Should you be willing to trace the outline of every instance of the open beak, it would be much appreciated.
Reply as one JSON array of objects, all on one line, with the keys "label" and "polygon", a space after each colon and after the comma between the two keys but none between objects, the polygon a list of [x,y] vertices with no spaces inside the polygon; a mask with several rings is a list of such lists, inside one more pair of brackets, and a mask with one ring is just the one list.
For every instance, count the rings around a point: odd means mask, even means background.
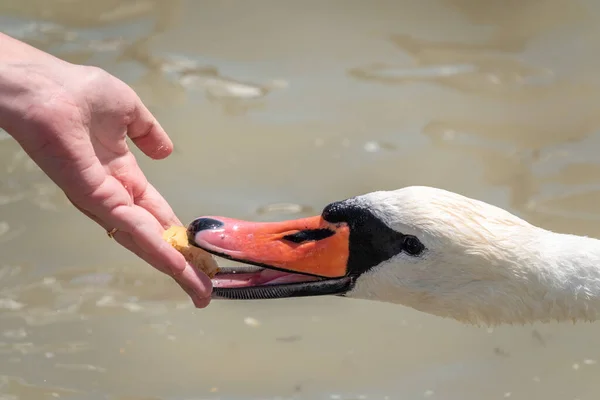
[{"label": "open beak", "polygon": [[220,217],[204,217],[194,220],[188,227],[188,237],[189,243],[218,256],[254,266],[255,267],[225,268],[213,278],[214,294],[218,297],[233,299],[265,299],[321,295],[343,294],[351,288],[354,280],[347,273],[347,265],[349,254],[350,228],[344,223],[332,224],[317,216],[308,218],[278,222],[252,222]]}]

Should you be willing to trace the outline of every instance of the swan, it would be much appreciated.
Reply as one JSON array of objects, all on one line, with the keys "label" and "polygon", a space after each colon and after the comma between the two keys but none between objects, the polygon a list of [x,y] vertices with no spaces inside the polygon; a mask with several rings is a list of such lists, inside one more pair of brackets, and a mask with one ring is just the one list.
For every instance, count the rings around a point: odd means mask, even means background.
[{"label": "swan", "polygon": [[438,316],[476,325],[520,324],[556,321],[594,321],[600,317],[600,239],[554,232],[533,225],[501,208],[442,189],[420,186],[411,186],[392,191],[377,191],[328,204],[319,216],[278,222],[255,222],[210,216],[196,218],[188,225],[187,232],[189,243],[217,256],[246,264],[240,267],[225,268],[213,279],[214,297],[229,299],[264,299],[324,295],[334,295],[393,303]]}]

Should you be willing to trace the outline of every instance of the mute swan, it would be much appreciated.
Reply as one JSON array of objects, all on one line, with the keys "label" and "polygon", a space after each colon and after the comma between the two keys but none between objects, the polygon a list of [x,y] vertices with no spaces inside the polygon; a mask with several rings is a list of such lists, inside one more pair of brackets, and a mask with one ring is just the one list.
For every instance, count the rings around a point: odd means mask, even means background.
[{"label": "mute swan", "polygon": [[591,238],[552,232],[535,226],[500,208],[441,189],[417,186],[391,191],[374,192],[326,205],[321,216],[280,222],[265,223],[241,221],[222,217],[203,217],[194,220],[188,227],[189,243],[216,255],[255,266],[226,269],[212,280],[216,297],[234,299],[262,299],[322,295],[334,295],[396,303],[438,316],[452,318],[464,323],[489,325],[557,321],[597,320],[600,315],[600,240]]}]

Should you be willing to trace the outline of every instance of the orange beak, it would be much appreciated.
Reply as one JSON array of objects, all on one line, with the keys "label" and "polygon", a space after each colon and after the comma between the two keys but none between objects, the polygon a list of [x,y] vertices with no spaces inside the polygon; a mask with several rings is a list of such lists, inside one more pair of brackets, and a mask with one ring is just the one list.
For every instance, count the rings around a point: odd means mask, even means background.
[{"label": "orange beak", "polygon": [[344,223],[332,224],[318,216],[279,222],[252,222],[220,217],[204,217],[196,219],[188,226],[188,237],[190,244],[199,247],[216,255],[244,263],[287,272],[325,278],[341,278],[347,274],[347,263],[349,255],[349,242],[350,228]]}]

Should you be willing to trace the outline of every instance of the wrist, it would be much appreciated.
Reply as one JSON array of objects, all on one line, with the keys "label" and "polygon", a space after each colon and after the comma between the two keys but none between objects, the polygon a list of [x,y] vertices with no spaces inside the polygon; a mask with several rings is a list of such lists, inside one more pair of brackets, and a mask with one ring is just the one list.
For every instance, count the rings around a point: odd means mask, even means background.
[{"label": "wrist", "polygon": [[18,140],[16,136],[18,132],[19,123],[26,111],[26,105],[24,100],[27,96],[29,90],[27,85],[27,81],[23,69],[14,64],[0,64],[0,127]]},{"label": "wrist", "polygon": [[60,71],[62,66],[70,64],[27,44],[0,33],[0,128],[5,130],[18,141],[22,140],[22,135],[31,135],[31,121],[37,111],[64,90],[62,83],[57,81],[54,71]]}]

